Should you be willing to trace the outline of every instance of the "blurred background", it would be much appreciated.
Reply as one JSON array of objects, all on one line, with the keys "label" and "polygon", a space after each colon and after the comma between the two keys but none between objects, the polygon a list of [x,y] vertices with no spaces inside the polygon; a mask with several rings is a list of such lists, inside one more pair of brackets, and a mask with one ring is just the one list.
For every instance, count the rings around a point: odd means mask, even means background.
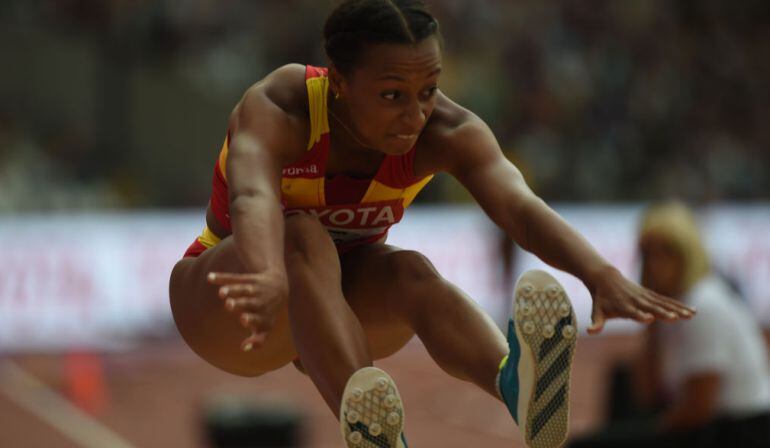
[{"label": "blurred background", "polygon": [[[247,88],[277,67],[290,62],[325,65],[321,36],[324,19],[337,2],[310,0],[39,0],[2,0],[0,7],[0,210],[4,265],[0,280],[0,445],[14,447],[127,446],[150,447],[214,447],[208,428],[236,420],[299,422],[302,447],[339,447],[336,423],[309,381],[290,366],[257,379],[238,378],[220,372],[194,356],[179,339],[168,310],[167,281],[171,267],[202,228],[212,172],[226,129],[229,113]],[[764,326],[770,326],[770,53],[770,7],[763,0],[572,0],[568,1],[436,0],[427,2],[441,24],[445,45],[441,90],[489,122],[507,156],[522,170],[531,186],[628,275],[638,279],[637,223],[644,204],[673,197],[687,201],[698,213],[715,267],[728,277]],[[466,290],[502,325],[509,311],[510,279],[525,269],[544,266],[504,240],[455,180],[440,174],[423,192],[389,241],[425,252],[443,274]],[[440,372],[417,340],[382,364],[398,380],[407,404],[407,431],[414,446],[427,446],[436,433],[447,437],[442,446],[524,446],[504,407],[479,391]],[[572,436],[583,434],[603,422],[607,370],[639,345],[635,325],[618,321],[600,337],[581,337],[573,380]],[[580,282],[560,275],[574,299],[583,329],[590,319],[590,299]],[[464,241],[449,248],[445,241]]]}]

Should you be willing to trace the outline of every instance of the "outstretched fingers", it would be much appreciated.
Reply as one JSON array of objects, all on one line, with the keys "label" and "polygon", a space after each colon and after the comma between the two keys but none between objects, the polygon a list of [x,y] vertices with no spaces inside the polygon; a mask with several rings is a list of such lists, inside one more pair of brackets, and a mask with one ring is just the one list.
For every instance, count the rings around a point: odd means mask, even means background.
[{"label": "outstretched fingers", "polygon": [[229,311],[236,313],[251,312],[265,312],[266,306],[262,299],[254,298],[235,298],[225,300],[225,308]]},{"label": "outstretched fingers", "polygon": [[218,292],[220,298],[224,299],[237,298],[255,298],[260,296],[262,291],[255,283],[239,283],[237,284],[231,284],[220,287]]},{"label": "outstretched fingers", "polygon": [[242,351],[247,352],[257,349],[264,344],[271,326],[264,315],[266,307],[255,274],[230,273],[226,272],[209,272],[207,276],[207,283],[218,286],[218,296],[224,303],[225,309],[238,315],[239,324],[250,331],[250,335],[241,342],[240,347]]},{"label": "outstretched fingers", "polygon": [[603,329],[605,324],[606,318],[603,309],[595,303],[592,310],[592,324],[587,330],[589,334],[599,334]]},{"label": "outstretched fingers", "polygon": [[249,283],[254,282],[255,278],[255,274],[234,273],[222,272],[209,272],[207,276],[207,280],[210,284],[219,285],[226,285],[236,283]]},{"label": "outstretched fingers", "polygon": [[259,332],[253,330],[250,336],[243,340],[241,344],[241,351],[248,352],[260,348],[264,344],[267,337],[267,332]]},{"label": "outstretched fingers", "polygon": [[645,324],[652,323],[656,318],[656,316],[652,309],[640,300],[635,303],[626,305],[623,309],[623,316]]},{"label": "outstretched fingers", "polygon": [[268,333],[273,325],[273,321],[262,314],[254,313],[241,313],[239,317],[239,322],[243,327],[251,330],[255,333]]},{"label": "outstretched fingers", "polygon": [[695,308],[688,306],[679,301],[674,300],[656,293],[649,291],[651,296],[651,301],[668,310],[675,314],[677,318],[684,318],[688,319],[694,316],[697,311]]},{"label": "outstretched fingers", "polygon": [[637,299],[638,307],[641,310],[651,315],[653,319],[671,321],[678,319],[678,315],[671,309],[660,302],[650,295],[648,293],[642,298]]},{"label": "outstretched fingers", "polygon": [[679,301],[658,294],[631,281],[620,275],[600,277],[594,288],[593,295],[592,325],[588,329],[589,334],[596,334],[601,332],[607,319],[618,318],[625,318],[648,324],[658,320],[673,322],[682,319],[689,319],[695,315],[696,310]]}]

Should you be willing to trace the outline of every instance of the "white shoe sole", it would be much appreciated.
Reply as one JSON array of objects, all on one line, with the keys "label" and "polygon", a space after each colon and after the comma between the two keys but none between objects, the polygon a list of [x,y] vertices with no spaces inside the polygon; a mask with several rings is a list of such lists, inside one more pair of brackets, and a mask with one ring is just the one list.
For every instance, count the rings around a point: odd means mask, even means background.
[{"label": "white shoe sole", "polygon": [[404,446],[400,439],[403,429],[404,416],[403,403],[394,382],[388,374],[382,370],[374,367],[366,367],[355,372],[348,381],[343,394],[340,412],[340,424],[342,436],[348,448],[400,448]]},{"label": "white shoe sole", "polygon": [[522,274],[515,287],[514,321],[517,337],[520,342],[521,353],[518,366],[519,383],[518,420],[528,446],[532,448],[553,448],[561,446],[566,439],[569,420],[569,392],[571,367],[577,336],[577,322],[572,305],[565,291],[555,278],[543,271],[533,270]]}]

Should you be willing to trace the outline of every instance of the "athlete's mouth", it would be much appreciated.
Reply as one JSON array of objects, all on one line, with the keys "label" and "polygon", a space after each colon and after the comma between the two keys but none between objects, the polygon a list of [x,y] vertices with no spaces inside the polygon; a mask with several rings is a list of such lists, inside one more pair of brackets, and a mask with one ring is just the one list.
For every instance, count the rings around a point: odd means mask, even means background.
[{"label": "athlete's mouth", "polygon": [[399,139],[406,140],[411,140],[417,137],[418,134],[395,134],[394,136]]}]

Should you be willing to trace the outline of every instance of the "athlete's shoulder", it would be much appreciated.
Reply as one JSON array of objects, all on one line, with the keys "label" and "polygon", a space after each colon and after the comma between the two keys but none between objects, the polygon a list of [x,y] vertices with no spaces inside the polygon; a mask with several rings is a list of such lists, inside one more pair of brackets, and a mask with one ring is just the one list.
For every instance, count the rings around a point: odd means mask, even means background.
[{"label": "athlete's shoulder", "polygon": [[444,132],[448,131],[455,130],[465,124],[478,118],[474,113],[454,101],[441,91],[438,90],[435,107],[429,125]]},{"label": "athlete's shoulder", "polygon": [[233,142],[242,135],[245,139],[260,136],[272,154],[279,155],[284,165],[298,159],[306,150],[309,122],[308,95],[305,80],[305,65],[291,64],[276,69],[248,89],[232,112],[228,127]]},{"label": "athlete's shoulder", "polygon": [[444,148],[448,145],[456,144],[459,140],[464,143],[468,139],[479,137],[489,129],[485,122],[474,113],[453,101],[443,93],[439,92],[435,108],[424,131],[425,143],[431,147]]},{"label": "athlete's shoulder", "polygon": [[247,90],[240,104],[253,100],[268,100],[290,115],[306,116],[308,112],[308,96],[305,80],[306,66],[299,64],[288,64],[274,70],[262,79],[251,86]]},{"label": "athlete's shoulder", "polygon": [[437,171],[446,170],[451,163],[455,153],[469,151],[475,144],[487,141],[494,138],[487,124],[474,113],[455,102],[443,93],[439,92],[434,110],[419,141],[419,148],[425,160]]}]

